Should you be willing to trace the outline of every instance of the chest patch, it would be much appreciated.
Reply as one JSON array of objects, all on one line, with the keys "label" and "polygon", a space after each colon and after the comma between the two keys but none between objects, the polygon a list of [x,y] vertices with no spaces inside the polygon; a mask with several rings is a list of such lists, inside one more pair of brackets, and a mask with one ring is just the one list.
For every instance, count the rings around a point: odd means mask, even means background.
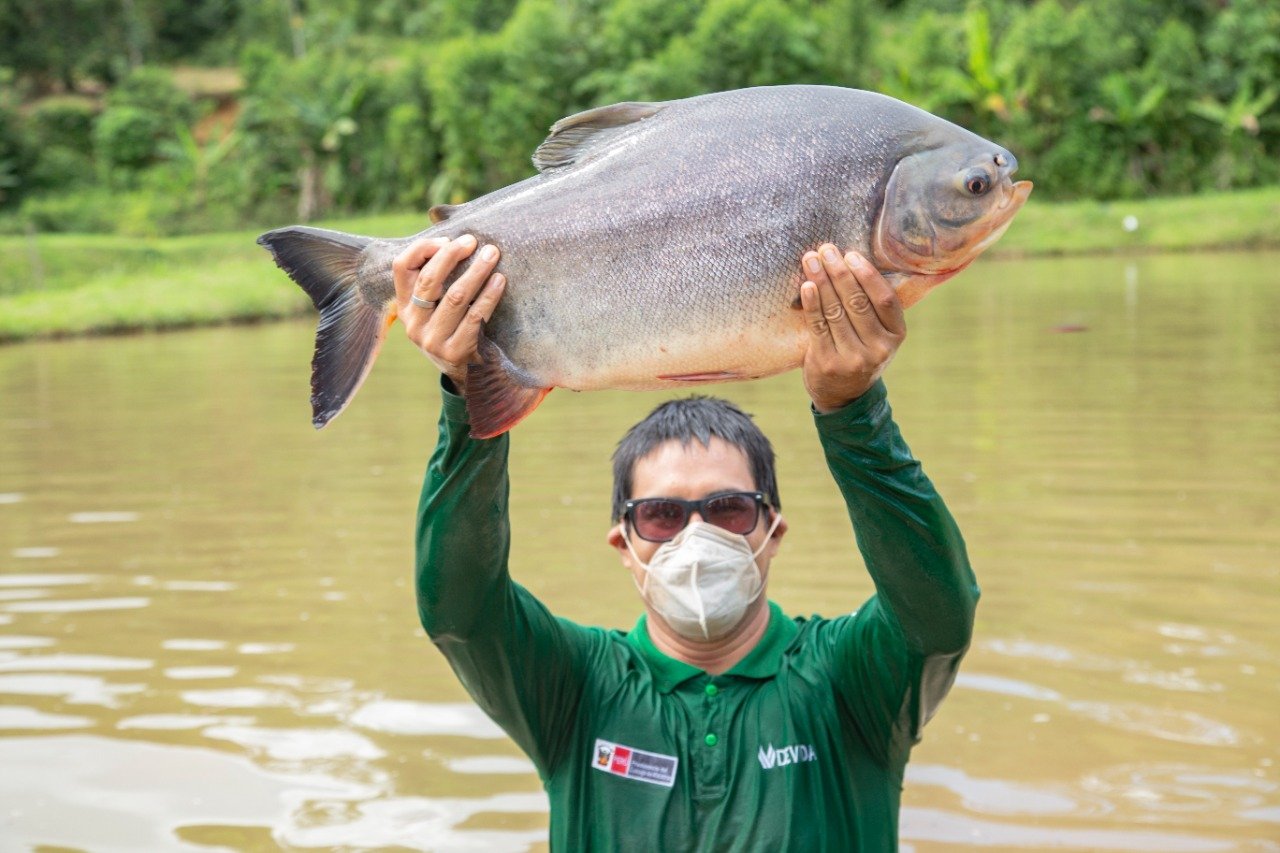
[{"label": "chest patch", "polygon": [[592,767],[600,771],[618,776],[668,787],[673,787],[678,761],[677,757],[649,752],[599,739],[596,739]]}]

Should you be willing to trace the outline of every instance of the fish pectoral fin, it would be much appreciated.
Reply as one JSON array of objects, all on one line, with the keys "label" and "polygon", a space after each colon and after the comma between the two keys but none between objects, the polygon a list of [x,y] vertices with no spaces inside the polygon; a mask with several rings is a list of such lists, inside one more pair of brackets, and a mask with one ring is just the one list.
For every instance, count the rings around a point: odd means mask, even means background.
[{"label": "fish pectoral fin", "polygon": [[482,335],[478,345],[481,362],[468,364],[465,397],[471,427],[470,436],[479,439],[491,438],[506,432],[534,411],[552,389],[538,384],[513,364],[500,347]]},{"label": "fish pectoral fin", "polygon": [[718,372],[711,372],[684,374],[675,374],[657,375],[658,379],[666,381],[686,383],[719,382],[732,381],[745,378],[744,374],[728,371],[720,371]]},{"label": "fish pectoral fin", "polygon": [[570,166],[591,152],[607,149],[623,132],[628,126],[653,116],[666,105],[661,102],[625,102],[584,111],[561,119],[552,126],[550,133],[534,152],[533,163],[540,172]]}]

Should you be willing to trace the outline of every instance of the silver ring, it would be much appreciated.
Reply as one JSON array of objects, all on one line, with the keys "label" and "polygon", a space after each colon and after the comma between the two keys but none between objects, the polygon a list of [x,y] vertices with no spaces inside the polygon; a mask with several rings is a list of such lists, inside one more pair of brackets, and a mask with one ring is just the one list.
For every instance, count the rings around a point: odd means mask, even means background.
[{"label": "silver ring", "polygon": [[435,301],[422,299],[416,295],[411,295],[411,302],[418,307],[431,310],[437,307],[439,301]]}]

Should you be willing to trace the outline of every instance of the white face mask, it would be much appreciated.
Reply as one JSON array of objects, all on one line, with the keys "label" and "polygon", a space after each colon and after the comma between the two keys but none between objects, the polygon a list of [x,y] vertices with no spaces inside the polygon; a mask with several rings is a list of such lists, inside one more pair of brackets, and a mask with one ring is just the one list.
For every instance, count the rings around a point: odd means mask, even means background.
[{"label": "white face mask", "polygon": [[762,593],[764,584],[756,559],[767,544],[781,521],[781,514],[775,514],[775,519],[759,549],[752,551],[746,537],[701,521],[691,521],[675,538],[660,545],[647,565],[637,556],[624,527],[623,538],[629,551],[646,574],[644,583],[637,585],[642,599],[680,635],[692,640],[716,640],[726,635],[741,622],[748,608]]}]

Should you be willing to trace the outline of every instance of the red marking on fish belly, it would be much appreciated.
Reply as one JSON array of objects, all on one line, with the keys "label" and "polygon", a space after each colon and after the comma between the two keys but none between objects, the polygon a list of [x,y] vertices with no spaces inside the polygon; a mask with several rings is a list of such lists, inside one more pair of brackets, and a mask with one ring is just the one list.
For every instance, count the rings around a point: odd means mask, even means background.
[{"label": "red marking on fish belly", "polygon": [[709,382],[730,381],[743,378],[742,374],[722,371],[720,372],[713,372],[671,375],[658,375],[657,379],[675,382]]}]

